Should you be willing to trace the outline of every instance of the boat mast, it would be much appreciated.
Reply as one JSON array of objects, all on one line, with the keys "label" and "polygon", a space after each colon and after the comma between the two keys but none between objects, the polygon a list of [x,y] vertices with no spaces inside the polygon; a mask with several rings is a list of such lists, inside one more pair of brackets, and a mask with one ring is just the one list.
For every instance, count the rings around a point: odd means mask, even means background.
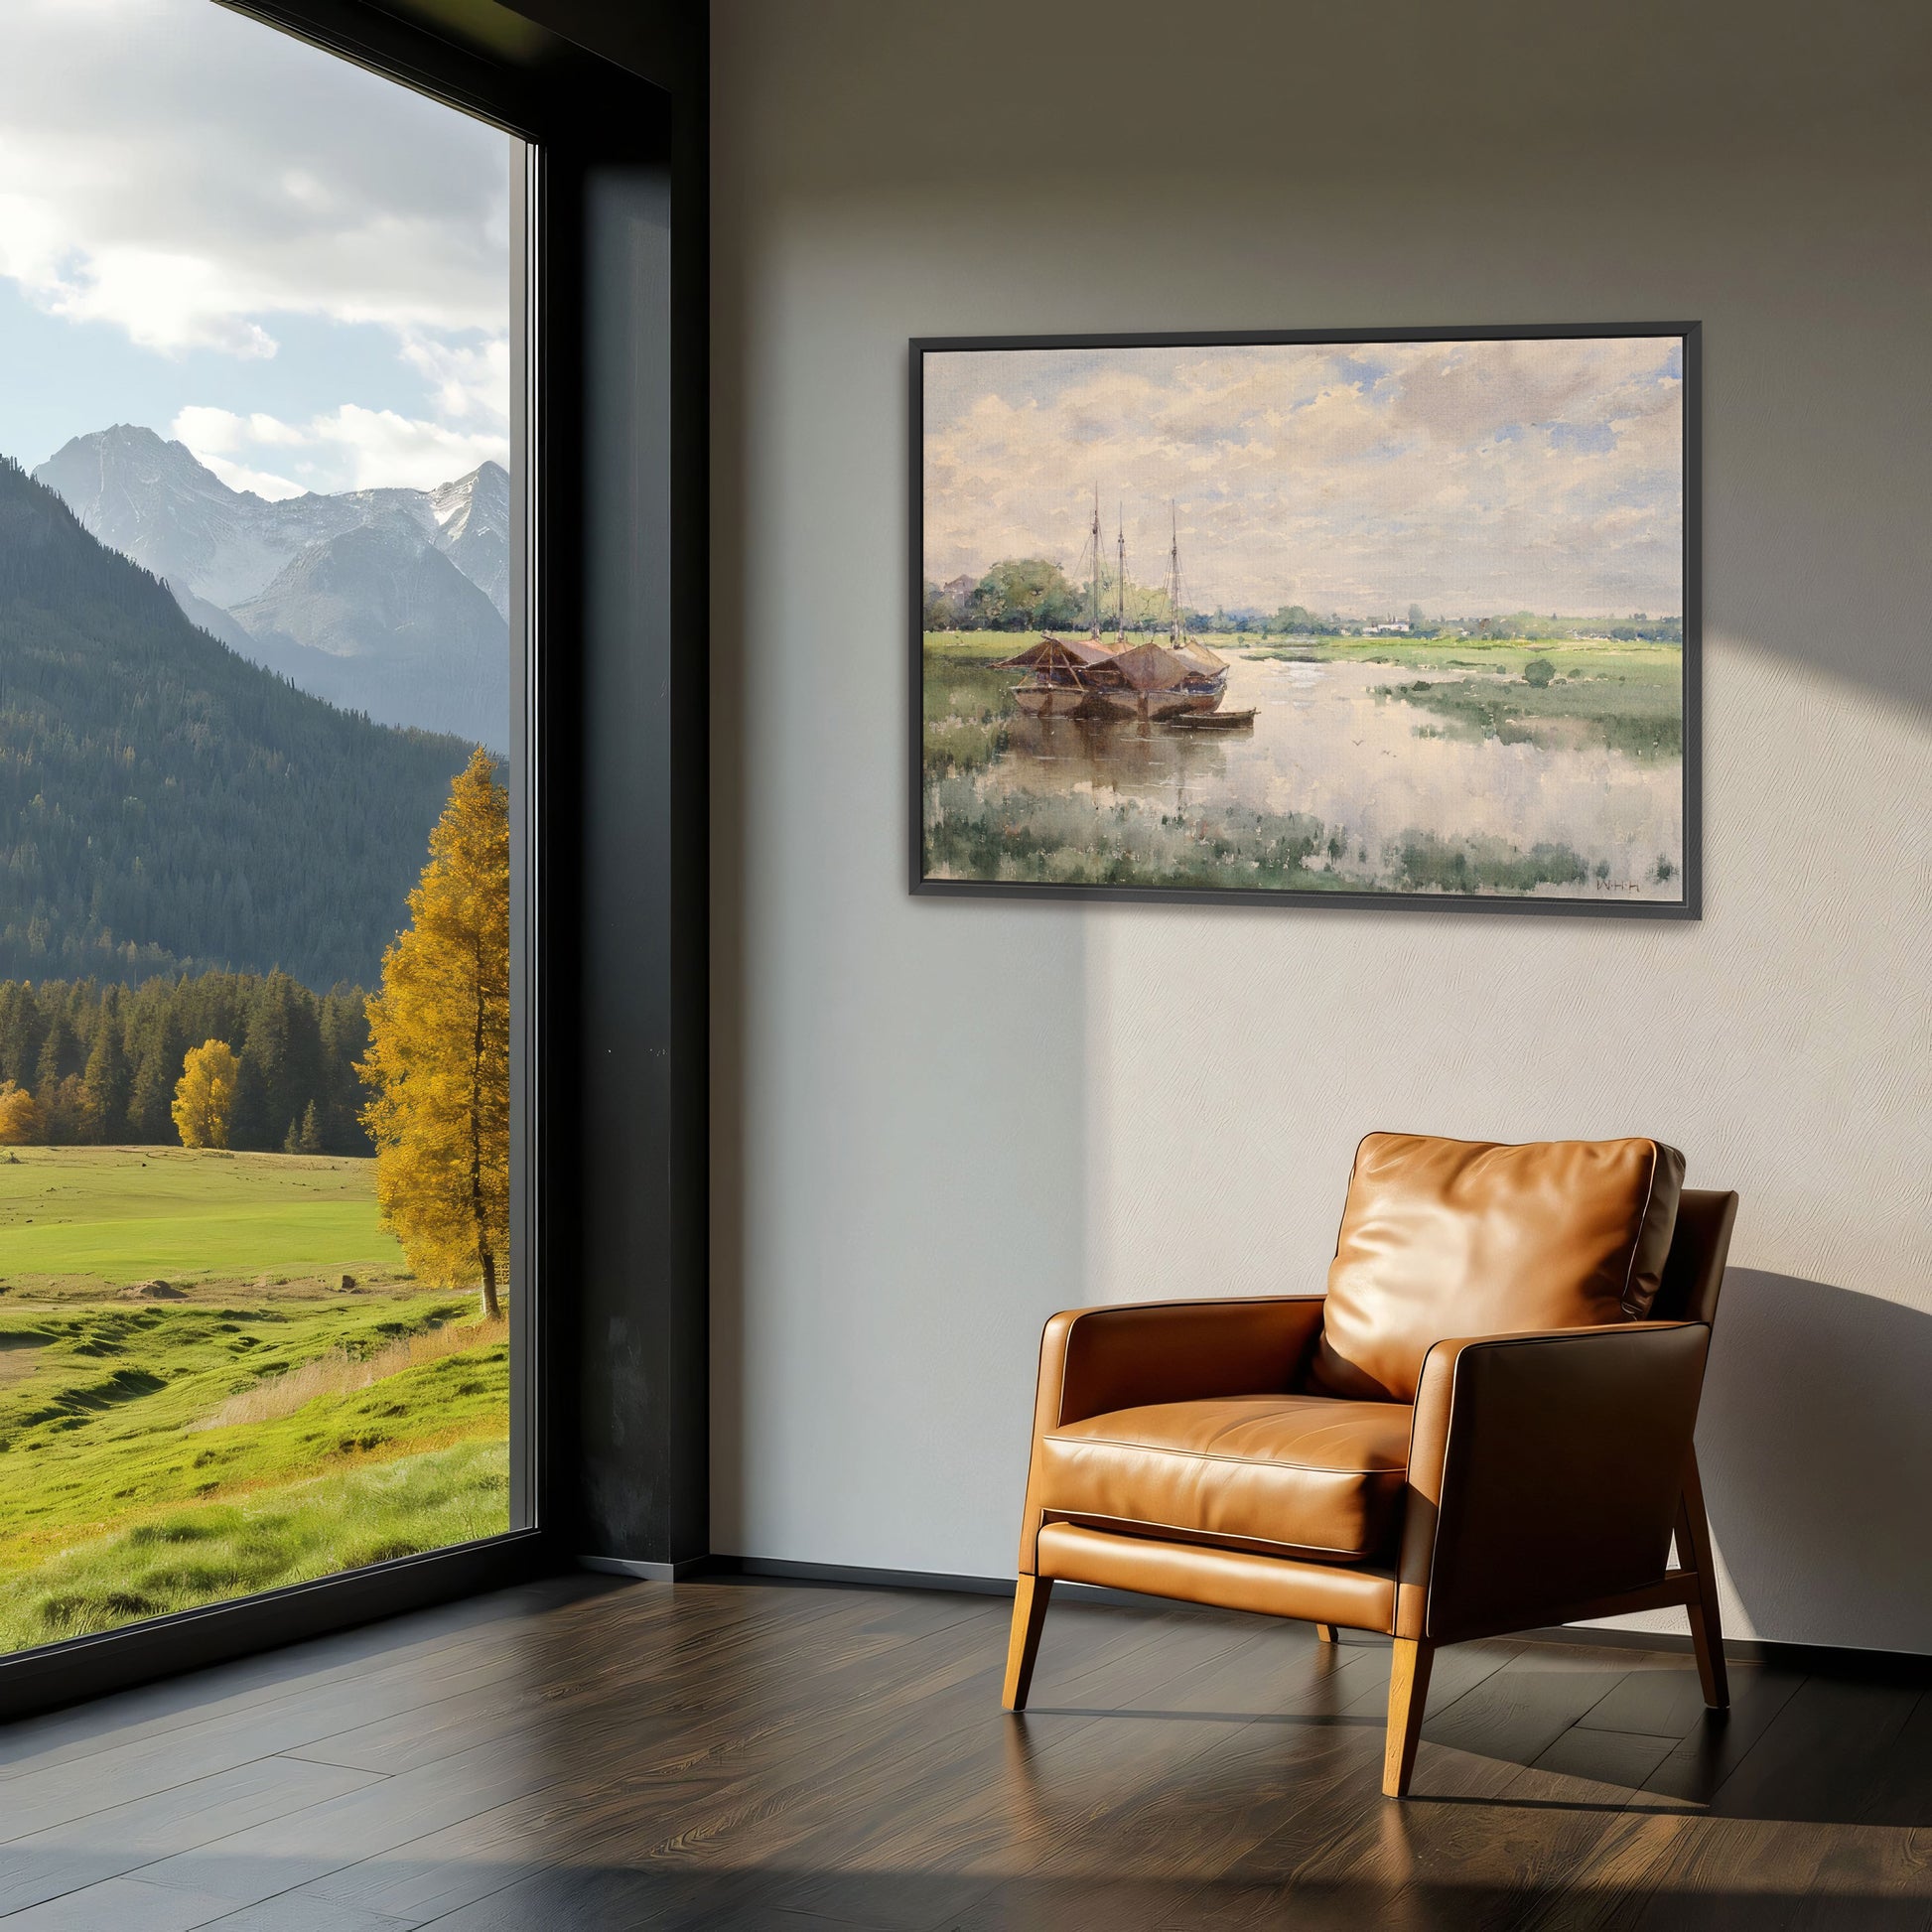
[{"label": "boat mast", "polygon": [[1125,640],[1125,601],[1124,596],[1125,578],[1124,555],[1124,502],[1118,510],[1117,561],[1117,641],[1124,646]]},{"label": "boat mast", "polygon": [[1091,603],[1091,636],[1096,643],[1100,635],[1100,527],[1098,515],[1098,489],[1095,482],[1093,497],[1093,510],[1090,537],[1092,560]]},{"label": "boat mast", "polygon": [[1171,514],[1173,521],[1169,591],[1171,602],[1171,630],[1173,643],[1177,646],[1182,640],[1183,632],[1180,606],[1180,578],[1177,545],[1177,507],[1171,502]]}]

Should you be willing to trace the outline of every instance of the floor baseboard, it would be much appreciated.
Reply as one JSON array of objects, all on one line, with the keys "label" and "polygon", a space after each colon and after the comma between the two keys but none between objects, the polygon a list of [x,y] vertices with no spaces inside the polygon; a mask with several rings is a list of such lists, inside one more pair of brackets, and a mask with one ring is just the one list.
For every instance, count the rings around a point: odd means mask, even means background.
[{"label": "floor baseboard", "polygon": [[1012,1597],[1015,1587],[1013,1579],[835,1565],[714,1554],[702,1560],[698,1575],[719,1579],[739,1578],[874,1588],[919,1589]]},{"label": "floor baseboard", "polygon": [[577,1567],[586,1571],[653,1582],[679,1582],[706,1573],[714,1559],[703,1557],[674,1563],[581,1555],[575,1559]]}]

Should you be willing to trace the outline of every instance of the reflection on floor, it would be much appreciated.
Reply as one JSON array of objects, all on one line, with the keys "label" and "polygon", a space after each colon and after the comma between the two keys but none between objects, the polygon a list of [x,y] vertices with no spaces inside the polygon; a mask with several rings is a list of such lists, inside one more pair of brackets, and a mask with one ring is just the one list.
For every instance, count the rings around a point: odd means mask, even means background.
[{"label": "reflection on floor", "polygon": [[8,1928],[350,1932],[677,1927],[993,1932],[993,1928],[1581,1926],[1911,1927],[1932,1926],[1932,1698],[1919,1680],[1812,1676],[1767,1665],[1736,1665],[1729,1722],[1707,1722],[1687,1656],[1507,1642],[1459,1646],[1439,1655],[1412,1801],[1393,1806],[1377,1795],[1388,1649],[1366,1638],[1322,1648],[1306,1627],[1193,1609],[1055,1602],[1027,1719],[996,1710],[1008,1605],[995,1597],[727,1582],[670,1587],[568,1578],[509,1591],[23,1723],[0,1734],[0,1911]]}]

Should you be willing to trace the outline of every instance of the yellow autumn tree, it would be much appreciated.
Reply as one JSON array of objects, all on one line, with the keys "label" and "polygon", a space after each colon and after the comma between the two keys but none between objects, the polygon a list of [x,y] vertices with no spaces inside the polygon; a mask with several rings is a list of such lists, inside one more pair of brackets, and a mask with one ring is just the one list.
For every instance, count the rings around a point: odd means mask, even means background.
[{"label": "yellow autumn tree", "polygon": [[177,1085],[171,1113],[185,1148],[227,1148],[239,1063],[228,1043],[210,1037],[200,1047],[189,1049],[184,1058],[184,1071]]},{"label": "yellow autumn tree", "polygon": [[385,951],[380,991],[368,1000],[369,1047],[356,1069],[373,1095],[360,1116],[376,1147],[376,1193],[384,1223],[396,1234],[418,1278],[438,1284],[480,1281],[483,1316],[499,1314],[498,1283],[507,1268],[509,1200],[509,838],[507,793],[481,748],[452,784],[450,800],[430,839],[429,862],[408,900],[412,923]]},{"label": "yellow autumn tree", "polygon": [[22,1146],[37,1143],[41,1132],[41,1115],[33,1094],[10,1079],[0,1083],[0,1146]]}]

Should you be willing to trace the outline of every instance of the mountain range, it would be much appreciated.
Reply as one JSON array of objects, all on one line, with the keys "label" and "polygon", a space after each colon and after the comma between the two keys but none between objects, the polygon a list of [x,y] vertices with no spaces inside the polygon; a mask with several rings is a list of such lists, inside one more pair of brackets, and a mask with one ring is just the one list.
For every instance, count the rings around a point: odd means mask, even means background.
[{"label": "mountain range", "polygon": [[[90,977],[125,980],[215,967],[262,972],[279,965],[316,990],[340,981],[373,985],[385,945],[400,926],[451,780],[471,752],[463,739],[387,728],[320,700],[234,653],[194,623],[157,578],[93,538],[56,494],[0,461],[0,978]],[[362,535],[407,585],[425,566],[386,555],[406,545],[383,524]],[[413,604],[397,606],[405,631]],[[311,594],[327,606],[326,581]]]},{"label": "mountain range", "polygon": [[430,490],[390,487],[270,499],[230,488],[184,445],[136,425],[120,425],[72,439],[32,474],[58,494],[91,535],[161,579],[186,615],[239,654],[290,679],[300,689],[383,723],[451,733],[504,752],[509,732],[508,476],[493,462]]}]

